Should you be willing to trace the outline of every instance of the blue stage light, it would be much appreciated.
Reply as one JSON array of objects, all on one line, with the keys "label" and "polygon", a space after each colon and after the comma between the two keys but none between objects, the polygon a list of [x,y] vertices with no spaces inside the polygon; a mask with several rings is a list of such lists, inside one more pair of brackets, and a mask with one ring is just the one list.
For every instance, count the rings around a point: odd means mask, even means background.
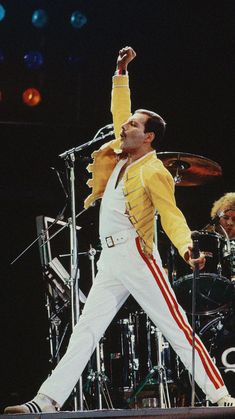
[{"label": "blue stage light", "polygon": [[76,29],[80,29],[85,25],[87,24],[87,18],[84,14],[77,10],[72,13],[70,20],[72,26]]},{"label": "blue stage light", "polygon": [[24,56],[24,62],[27,68],[31,69],[32,70],[37,69],[42,66],[44,62],[44,58],[41,52],[37,51],[28,51]]},{"label": "blue stage light", "polygon": [[1,3],[0,6],[0,21],[4,20],[6,13],[6,11],[3,5]]},{"label": "blue stage light", "polygon": [[46,11],[42,9],[38,9],[34,11],[32,15],[32,24],[37,28],[43,28],[48,22],[48,15]]}]

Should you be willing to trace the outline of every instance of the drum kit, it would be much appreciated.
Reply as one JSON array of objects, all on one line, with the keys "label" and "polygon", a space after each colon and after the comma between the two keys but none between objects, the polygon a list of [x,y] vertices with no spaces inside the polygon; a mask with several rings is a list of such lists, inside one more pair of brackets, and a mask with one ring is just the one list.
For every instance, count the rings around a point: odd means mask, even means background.
[{"label": "drum kit", "polygon": [[[161,333],[137,304],[131,298],[113,321],[101,342],[103,370],[108,382],[114,404],[117,397],[116,407],[130,406],[145,407],[177,407],[187,405],[190,398],[189,377],[179,359]],[[233,339],[235,335],[234,292],[234,280],[235,241],[227,242],[227,238],[214,231],[203,230],[198,232],[199,248],[205,252],[206,265],[200,272],[196,287],[196,331],[203,341],[221,372],[228,388],[235,385],[235,345]],[[219,164],[204,157],[187,153],[175,152],[157,153],[164,165],[173,175],[176,186],[190,186],[202,185],[219,178],[223,174]],[[191,269],[178,254],[175,248],[170,246],[167,271],[173,288],[179,302],[185,310],[191,322],[191,298],[193,274]],[[120,393],[125,401],[124,405],[120,406]]]}]

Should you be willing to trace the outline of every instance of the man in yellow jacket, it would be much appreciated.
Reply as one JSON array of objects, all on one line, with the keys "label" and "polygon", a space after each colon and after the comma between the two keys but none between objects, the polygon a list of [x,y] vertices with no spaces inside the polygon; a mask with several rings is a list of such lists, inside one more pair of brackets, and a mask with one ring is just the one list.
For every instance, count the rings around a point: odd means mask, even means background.
[{"label": "man in yellow jacket", "polygon": [[[106,144],[93,154],[94,161],[87,169],[93,174],[87,184],[92,188],[91,195],[85,200],[85,207],[89,207],[96,199],[102,198],[100,213],[100,237],[103,249],[98,264],[98,272],[88,297],[82,314],[72,334],[66,353],[48,379],[42,384],[36,397],[29,402],[19,406],[7,407],[5,413],[51,412],[61,408],[75,386],[98,342],[114,317],[131,293],[149,317],[160,329],[188,369],[192,371],[192,330],[185,313],[178,303],[162,265],[158,250],[154,244],[154,217],[156,210],[160,215],[163,228],[186,262],[194,267],[197,262],[202,269],[206,261],[202,253],[198,259],[192,259],[191,232],[182,213],[176,206],[174,194],[174,183],[172,177],[157,157],[153,145],[156,141],[160,141],[165,129],[165,122],[157,113],[141,109],[131,114],[130,92],[128,84],[127,65],[136,55],[132,48],[127,47],[120,50],[117,63],[117,71],[113,79],[112,102],[112,109],[116,139]],[[222,406],[235,406],[235,399],[229,396],[221,376],[200,339],[195,336],[195,380],[213,404],[217,403]]]}]

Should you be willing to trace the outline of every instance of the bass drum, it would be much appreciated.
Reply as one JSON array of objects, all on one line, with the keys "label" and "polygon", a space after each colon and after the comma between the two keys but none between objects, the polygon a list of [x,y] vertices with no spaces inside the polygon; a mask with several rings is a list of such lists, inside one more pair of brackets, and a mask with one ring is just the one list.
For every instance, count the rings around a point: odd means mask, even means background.
[{"label": "bass drum", "polygon": [[[229,278],[225,277],[228,273],[228,268],[223,254],[224,240],[218,233],[213,233],[205,231],[200,231],[198,240],[199,242],[199,249],[205,253],[206,261],[205,267],[199,272],[199,280],[196,284],[196,314],[201,315],[210,315],[226,309],[230,306],[234,295],[234,287]],[[172,284],[178,300],[187,313],[191,313],[191,295],[193,275],[192,271],[188,265],[179,256],[176,251],[172,252],[171,272]]]},{"label": "bass drum", "polygon": [[105,334],[103,340],[103,357],[105,374],[112,390],[124,390],[133,387],[133,373],[134,375],[132,360],[132,358],[133,324],[132,326],[130,318],[118,318],[116,317],[110,325]]},{"label": "bass drum", "polygon": [[208,328],[206,324],[199,333],[203,341],[207,347],[217,366],[227,387],[230,394],[234,394],[235,382],[235,315],[232,311],[229,313],[225,314],[225,316],[220,318],[216,318],[208,323]]}]

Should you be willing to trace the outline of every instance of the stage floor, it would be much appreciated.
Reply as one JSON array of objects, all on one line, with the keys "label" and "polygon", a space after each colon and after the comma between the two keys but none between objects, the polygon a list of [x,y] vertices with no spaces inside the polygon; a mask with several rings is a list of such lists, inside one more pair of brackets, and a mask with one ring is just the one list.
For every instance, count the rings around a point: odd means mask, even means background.
[{"label": "stage floor", "polygon": [[12,418],[27,419],[68,419],[95,418],[99,419],[103,418],[107,419],[120,418],[126,418],[130,419],[132,418],[151,419],[158,418],[179,419],[218,418],[235,418],[235,408],[207,407],[182,407],[180,408],[162,409],[158,408],[136,409],[132,409],[94,410],[73,412],[65,411],[54,413],[28,414],[0,415],[0,419],[8,419]]}]

